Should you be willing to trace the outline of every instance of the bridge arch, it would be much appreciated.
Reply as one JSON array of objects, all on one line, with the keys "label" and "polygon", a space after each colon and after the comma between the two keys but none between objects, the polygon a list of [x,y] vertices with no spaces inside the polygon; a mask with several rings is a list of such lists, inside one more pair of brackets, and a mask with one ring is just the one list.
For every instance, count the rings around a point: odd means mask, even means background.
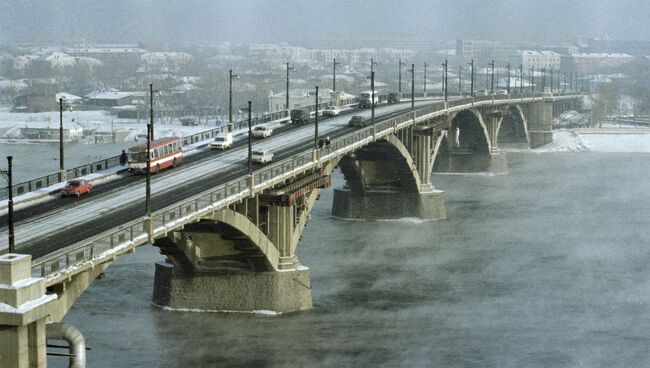
[{"label": "bridge arch", "polygon": [[413,158],[411,154],[403,142],[396,135],[390,135],[358,150],[352,154],[342,157],[338,164],[349,188],[356,192],[365,192],[379,188],[397,190],[403,192],[417,193],[422,183]]},{"label": "bridge arch", "polygon": [[492,149],[487,127],[484,121],[482,114],[476,109],[470,109],[457,112],[450,116],[450,127],[448,135],[451,139],[450,146],[451,151],[457,153],[489,154]]},{"label": "bridge arch", "polygon": [[500,147],[516,147],[523,148],[528,147],[530,141],[529,136],[527,119],[520,105],[511,105],[507,107],[507,113],[502,119],[501,118],[497,127],[497,142]]}]

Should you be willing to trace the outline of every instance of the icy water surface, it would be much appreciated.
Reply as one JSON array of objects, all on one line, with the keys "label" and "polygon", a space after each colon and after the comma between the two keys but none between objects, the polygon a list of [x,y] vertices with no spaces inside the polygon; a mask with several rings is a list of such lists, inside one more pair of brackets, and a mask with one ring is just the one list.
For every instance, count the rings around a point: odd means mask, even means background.
[{"label": "icy water surface", "polygon": [[[104,279],[96,281],[67,315],[66,321],[80,328],[92,350],[88,352],[89,367],[610,367],[650,367],[650,269],[648,220],[650,216],[650,155],[585,153],[509,154],[509,175],[433,175],[435,186],[446,191],[447,221],[352,222],[329,218],[332,190],[324,191],[298,248],[299,259],[311,269],[314,310],[275,317],[243,314],[189,313],[163,311],[150,305],[155,261],[162,259],[155,248],[143,247],[110,266]],[[50,366],[65,367],[65,358],[50,358]],[[341,177],[336,178],[334,186],[342,185]]]}]

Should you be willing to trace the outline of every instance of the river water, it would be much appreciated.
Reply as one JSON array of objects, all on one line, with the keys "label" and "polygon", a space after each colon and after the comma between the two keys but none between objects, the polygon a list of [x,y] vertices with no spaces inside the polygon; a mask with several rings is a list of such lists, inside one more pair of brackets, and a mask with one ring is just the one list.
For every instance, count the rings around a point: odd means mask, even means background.
[{"label": "river water", "polygon": [[[80,328],[92,350],[88,352],[89,367],[610,367],[650,367],[650,286],[649,249],[650,187],[649,154],[584,153],[508,153],[510,172],[506,175],[433,175],[436,187],[445,190],[448,220],[430,222],[406,219],[392,222],[345,221],[329,218],[332,190],[324,190],[296,252],[304,265],[310,267],[314,310],[278,316],[243,314],[165,312],[150,305],[155,261],[163,259],[153,247],[140,247],[135,254],[119,258],[107,271],[105,278],[94,282],[64,319]],[[50,367],[67,367],[65,358],[49,357]],[[342,177],[336,176],[333,185],[342,186]]]}]

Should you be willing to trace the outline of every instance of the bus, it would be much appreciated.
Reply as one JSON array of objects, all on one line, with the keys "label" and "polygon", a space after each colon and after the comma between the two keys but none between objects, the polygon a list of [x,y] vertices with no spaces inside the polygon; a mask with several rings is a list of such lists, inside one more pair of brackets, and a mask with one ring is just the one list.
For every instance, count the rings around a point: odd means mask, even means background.
[{"label": "bus", "polygon": [[[157,173],[166,168],[175,166],[183,161],[182,139],[178,137],[169,137],[154,140],[150,143],[151,151],[151,156],[150,173]],[[128,171],[133,174],[141,174],[146,173],[147,147],[146,143],[129,148],[128,157]]]}]

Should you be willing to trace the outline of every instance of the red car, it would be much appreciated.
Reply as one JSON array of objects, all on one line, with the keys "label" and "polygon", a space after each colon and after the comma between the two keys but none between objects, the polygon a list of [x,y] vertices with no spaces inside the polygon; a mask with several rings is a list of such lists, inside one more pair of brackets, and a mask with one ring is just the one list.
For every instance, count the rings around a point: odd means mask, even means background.
[{"label": "red car", "polygon": [[92,184],[88,181],[84,179],[77,179],[73,180],[67,181],[64,187],[61,191],[61,195],[65,197],[66,196],[75,196],[79,197],[81,195],[85,193],[89,193],[92,188]]}]

